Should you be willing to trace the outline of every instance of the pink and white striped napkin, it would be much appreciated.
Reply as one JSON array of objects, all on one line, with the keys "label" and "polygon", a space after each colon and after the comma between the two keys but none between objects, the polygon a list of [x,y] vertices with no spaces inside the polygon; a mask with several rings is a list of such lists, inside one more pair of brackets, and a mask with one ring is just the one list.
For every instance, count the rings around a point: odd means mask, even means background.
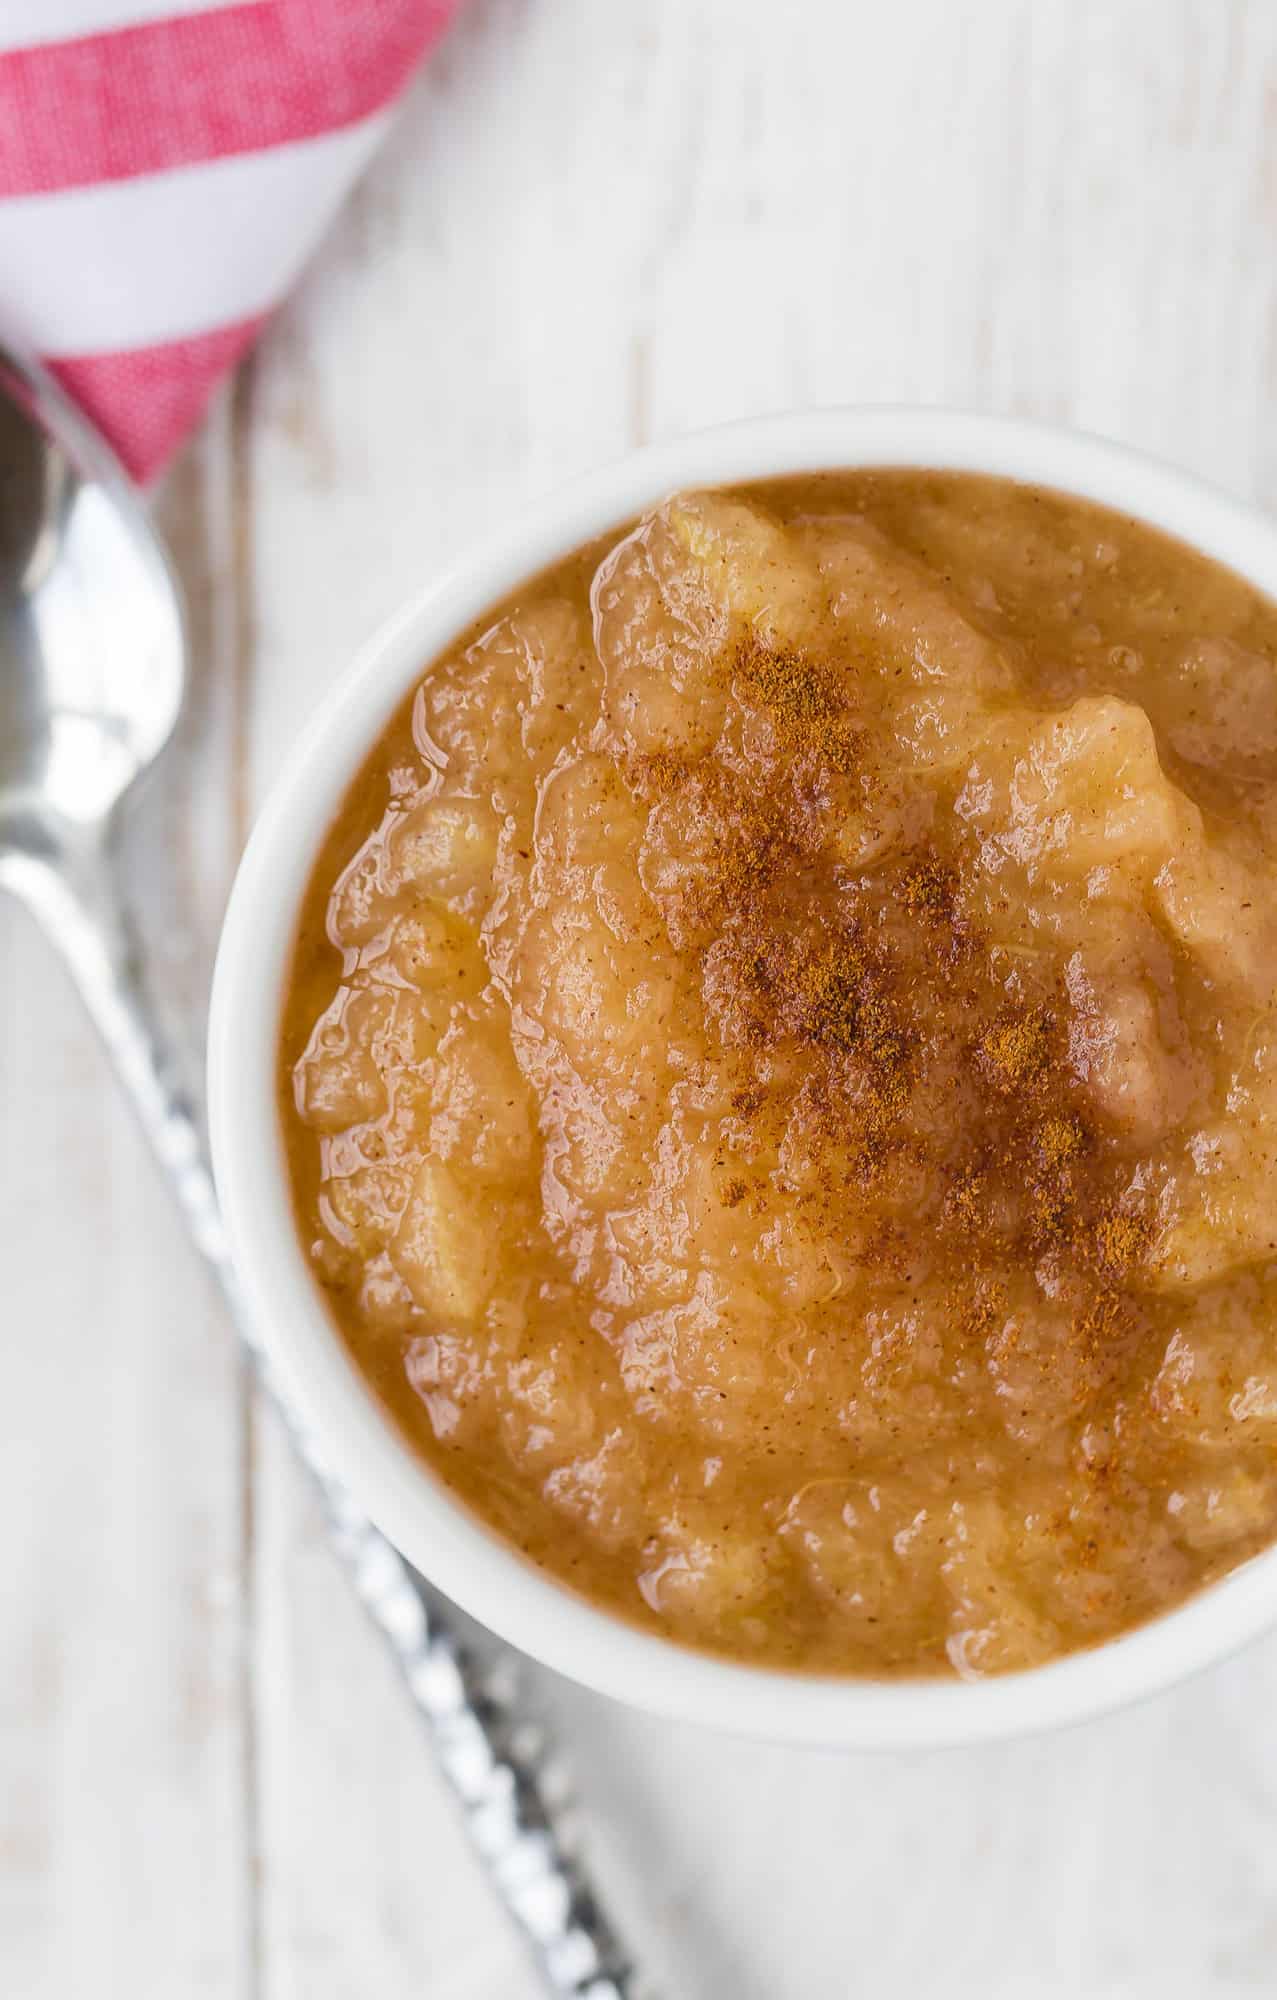
[{"label": "pink and white striped napkin", "polygon": [[152,477],[196,422],[217,379],[243,352],[298,273],[342,197],[383,137],[394,101],[419,59],[441,33],[458,0],[63,0],[0,0],[0,319],[50,362],[140,479]]}]

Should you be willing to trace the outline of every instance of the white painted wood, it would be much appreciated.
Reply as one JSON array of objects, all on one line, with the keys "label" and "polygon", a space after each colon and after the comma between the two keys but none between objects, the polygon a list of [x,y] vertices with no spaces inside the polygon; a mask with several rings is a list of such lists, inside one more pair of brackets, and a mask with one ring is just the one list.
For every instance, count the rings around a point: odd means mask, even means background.
[{"label": "white painted wood", "polygon": [[[767,407],[901,397],[1077,422],[1153,448],[1270,504],[1277,500],[1277,10],[1259,0],[897,0],[894,6],[766,0],[476,0],[411,96],[399,128],[169,502],[184,564],[233,579],[237,546],[252,600],[220,602],[219,673],[253,670],[241,790],[257,800],[300,719],[374,622],[478,531],[562,478],[640,439]],[[270,1427],[256,1427],[242,1526],[236,1388],[208,1306],[55,979],[6,917],[0,937],[0,1214],[5,1252],[0,1498],[24,1528],[0,1589],[0,1991],[39,1996],[188,1994],[235,2000],[533,2000],[533,1986],[466,1853],[392,1679],[327,1559],[312,1509]],[[832,1758],[729,1743],[629,1716],[546,1676],[539,1687],[575,1753],[601,1872],[678,2000],[967,2000],[1219,2000],[1272,1990],[1277,1973],[1277,1641],[1170,1697],[1059,1739],[951,1756]],[[225,817],[201,816],[195,967],[170,967],[196,993],[224,876]],[[175,790],[195,802],[224,767],[236,693],[223,685],[221,718]],[[202,1708],[180,1693],[199,1661],[214,1692]],[[86,1246],[76,1260],[56,1252],[69,1212]],[[241,1533],[252,1560],[240,1601]]]}]

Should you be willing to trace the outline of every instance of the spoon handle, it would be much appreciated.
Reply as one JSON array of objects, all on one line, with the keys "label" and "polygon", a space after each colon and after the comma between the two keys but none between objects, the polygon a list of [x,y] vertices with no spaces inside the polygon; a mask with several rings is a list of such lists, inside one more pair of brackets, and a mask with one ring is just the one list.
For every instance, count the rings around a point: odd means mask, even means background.
[{"label": "spoon handle", "polygon": [[549,1802],[562,1788],[545,1735],[518,1706],[517,1689],[501,1686],[458,1637],[450,1607],[357,1509],[326,1465],[316,1442],[292,1410],[258,1345],[231,1267],[195,1097],[185,1082],[185,1065],[164,1032],[150,996],[140,949],[108,850],[96,842],[65,848],[55,857],[26,858],[6,870],[4,881],[24,899],[65,960],[186,1219],[191,1235],[219,1280],[241,1340],[325,1503],[331,1542],[366,1610],[389,1645],[492,1884],[531,1947],[546,1991],[564,2000],[639,2000],[638,1976],[592,1887],[565,1844],[561,1821],[569,1801]]}]

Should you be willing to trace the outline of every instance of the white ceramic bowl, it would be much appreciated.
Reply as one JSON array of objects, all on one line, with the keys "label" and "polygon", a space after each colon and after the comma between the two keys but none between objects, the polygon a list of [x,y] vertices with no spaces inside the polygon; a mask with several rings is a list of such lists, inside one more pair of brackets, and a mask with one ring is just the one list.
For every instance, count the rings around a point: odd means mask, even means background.
[{"label": "white ceramic bowl", "polygon": [[434,657],[522,580],[678,489],[826,469],[885,466],[961,469],[1040,483],[1104,503],[1194,544],[1277,598],[1277,533],[1263,517],[1178,471],[1091,437],[944,411],[882,407],[807,413],[730,425],[632,455],[544,501],[421,594],[375,637],[314,717],[289,759],[255,827],[234,886],[215,972],[208,1079],[215,1167],[236,1266],[265,1346],[335,1468],[368,1514],[426,1576],[484,1624],[541,1661],[607,1694],[669,1716],[777,1740],[856,1748],[922,1746],[987,1740],[1078,1720],[1162,1688],[1226,1655],[1277,1620],[1277,1549],[1261,1555],[1177,1609],[1127,1635],[1055,1664],[979,1683],[812,1678],[718,1661],[639,1630],[584,1602],[502,1542],[467,1511],[404,1444],[352,1364],[326,1312],[294,1233],[275,1105],[276,1038],[285,970],[298,907],[315,856],[345,788],[402,697]]}]

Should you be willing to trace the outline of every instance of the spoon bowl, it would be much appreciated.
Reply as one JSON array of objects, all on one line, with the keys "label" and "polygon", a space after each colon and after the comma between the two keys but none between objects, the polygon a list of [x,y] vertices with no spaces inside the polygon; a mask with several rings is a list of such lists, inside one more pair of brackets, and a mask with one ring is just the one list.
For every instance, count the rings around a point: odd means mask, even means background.
[{"label": "spoon bowl", "polygon": [[107,828],[121,799],[164,748],[181,710],[186,655],[180,599],[163,552],[134,493],[97,437],[51,378],[0,345],[0,879],[13,872],[13,860],[47,859]]}]

